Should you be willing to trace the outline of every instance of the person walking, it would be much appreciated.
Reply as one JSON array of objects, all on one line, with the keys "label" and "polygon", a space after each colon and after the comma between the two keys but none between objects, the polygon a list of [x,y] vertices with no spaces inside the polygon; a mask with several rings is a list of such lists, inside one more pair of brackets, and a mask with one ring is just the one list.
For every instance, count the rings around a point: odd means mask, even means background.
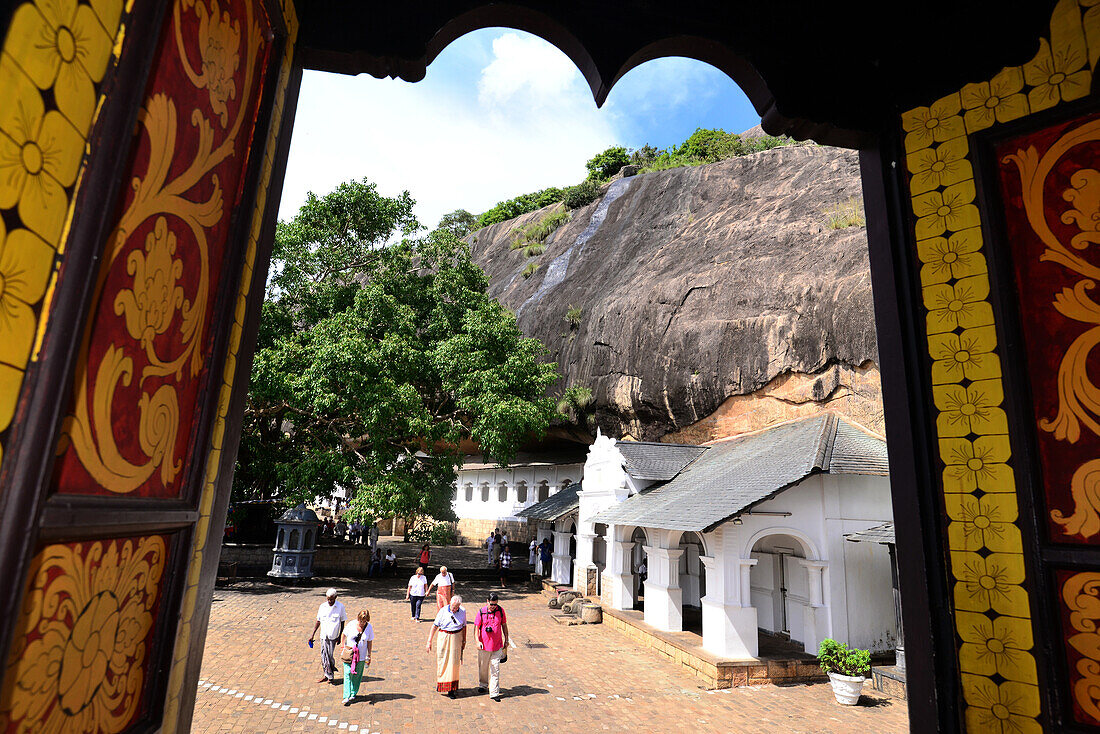
[{"label": "person walking", "polygon": [[490,566],[495,567],[499,567],[499,560],[503,547],[502,537],[499,532],[494,535],[494,539],[493,552]]},{"label": "person walking", "polygon": [[450,574],[446,566],[441,566],[440,572],[431,583],[428,588],[427,593],[429,596],[433,587],[437,587],[437,611],[449,605],[449,602],[454,590],[454,579],[453,574]]},{"label": "person walking", "polygon": [[417,558],[418,564],[424,568],[425,575],[429,573],[429,565],[432,554],[429,544],[425,543],[422,547]]},{"label": "person walking", "polygon": [[409,581],[405,600],[410,602],[411,608],[411,620],[419,622],[421,608],[423,600],[427,593],[428,581],[424,573],[423,567],[418,567]]},{"label": "person walking", "polygon": [[334,683],[335,667],[334,653],[336,645],[340,638],[347,618],[344,605],[337,600],[337,592],[335,588],[329,588],[326,593],[326,601],[319,606],[314,629],[308,640],[311,648],[319,628],[321,632],[320,649],[322,661],[323,676],[318,679],[318,683],[325,682]]},{"label": "person walking", "polygon": [[379,531],[377,525],[377,521],[375,521],[370,525],[369,532],[369,543],[372,551],[377,550],[378,548],[378,543]]},{"label": "person walking", "polygon": [[[343,690],[343,705],[348,706],[357,697],[365,668],[370,666],[374,632],[369,620],[370,616],[368,610],[360,610],[357,615],[355,625],[350,625],[343,632],[341,641],[343,646],[341,658],[343,662],[344,685]],[[350,661],[344,660],[347,650],[350,650]]]},{"label": "person walking", "polygon": [[529,555],[528,560],[530,569],[532,573],[536,573],[537,571],[536,565],[538,553],[538,544],[536,540],[532,539],[529,545]]},{"label": "person walking", "polygon": [[512,563],[512,556],[507,545],[504,548],[500,558],[499,571],[501,586],[503,588],[507,586],[507,579]]},{"label": "person walking", "polygon": [[542,575],[545,577],[550,577],[552,568],[552,546],[549,539],[544,539],[540,548],[540,557],[542,564]]},{"label": "person walking", "polygon": [[491,699],[499,703],[501,697],[499,676],[500,664],[505,657],[509,640],[509,634],[505,612],[500,606],[497,592],[489,592],[486,605],[477,614],[474,621],[478,653],[479,679],[479,691],[484,693],[487,689]]},{"label": "person walking", "polygon": [[439,610],[433,623],[426,646],[427,652],[431,652],[435,643],[437,692],[442,693],[454,699],[459,686],[459,676],[463,651],[466,645],[466,612],[461,606],[462,598],[458,595],[453,595],[447,607]]},{"label": "person walking", "polygon": [[487,561],[487,565],[491,567],[494,562],[495,531],[490,533],[486,540],[486,545],[488,552]]}]

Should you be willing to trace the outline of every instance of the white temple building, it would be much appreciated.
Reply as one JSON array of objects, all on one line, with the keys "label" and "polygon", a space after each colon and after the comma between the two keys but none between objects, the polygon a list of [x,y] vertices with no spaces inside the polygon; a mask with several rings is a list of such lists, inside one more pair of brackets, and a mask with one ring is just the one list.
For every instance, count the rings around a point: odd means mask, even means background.
[{"label": "white temple building", "polygon": [[467,457],[458,473],[455,489],[453,508],[458,519],[457,530],[460,540],[468,544],[481,545],[490,532],[497,529],[508,532],[510,541],[528,543],[533,536],[527,520],[518,516],[524,509],[546,500],[580,480],[582,472],[586,446],[574,451],[544,452],[537,454],[520,453],[507,468],[484,461],[479,457]]},{"label": "white temple building", "polygon": [[589,450],[580,486],[516,513],[537,524],[539,538],[554,534],[553,580],[602,599],[605,606],[625,610],[643,606],[645,624],[662,631],[683,631],[686,617],[701,628],[703,649],[728,659],[757,658],[760,634],[775,634],[802,644],[807,652],[814,653],[827,636],[871,651],[891,652],[897,639],[890,558],[886,549],[873,543],[846,543],[845,535],[893,521],[885,441],[828,412],[704,446],[616,441],[600,434]]}]

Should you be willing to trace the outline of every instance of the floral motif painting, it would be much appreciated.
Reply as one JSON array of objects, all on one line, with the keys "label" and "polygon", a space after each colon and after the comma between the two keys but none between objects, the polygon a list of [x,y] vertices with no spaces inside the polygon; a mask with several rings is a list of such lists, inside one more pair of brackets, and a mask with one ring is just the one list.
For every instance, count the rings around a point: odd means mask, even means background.
[{"label": "floral motif painting", "polygon": [[59,262],[58,252],[63,248],[62,234],[72,206],[87,141],[94,122],[101,85],[114,58],[123,17],[123,0],[37,0],[20,3],[14,10],[0,56],[0,142],[0,462],[14,417],[18,398],[32,354],[35,335],[45,325],[47,285]]},{"label": "floral motif painting", "polygon": [[263,3],[256,0],[176,0],[168,13],[139,120],[128,175],[94,288],[93,309],[79,353],[71,405],[64,423],[55,478],[57,493],[181,497],[191,455],[205,456],[195,442],[212,379],[209,357],[217,331],[226,314],[214,312],[230,303],[223,289],[226,262],[238,258],[248,233],[231,229],[242,200],[274,34]]},{"label": "floral motif painting", "polygon": [[41,734],[61,732],[120,732],[133,722],[142,709],[152,639],[160,603],[168,543],[166,536],[151,536],[48,545],[34,557],[29,572],[24,608],[4,673],[5,688],[0,696],[0,730]]},{"label": "floral motif painting", "polygon": [[1100,543],[1100,407],[1095,380],[1100,374],[1100,306],[1094,284],[1100,273],[1100,170],[1100,114],[1092,114],[1002,141],[994,147],[1004,212],[1005,241],[1011,252],[1019,314],[1032,397],[1049,536],[1054,543]]}]

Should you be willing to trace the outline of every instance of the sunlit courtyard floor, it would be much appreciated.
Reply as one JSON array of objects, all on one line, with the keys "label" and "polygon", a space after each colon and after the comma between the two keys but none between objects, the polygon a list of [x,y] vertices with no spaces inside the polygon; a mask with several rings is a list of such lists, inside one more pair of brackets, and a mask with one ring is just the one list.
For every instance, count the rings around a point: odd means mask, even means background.
[{"label": "sunlit courtyard floor", "polygon": [[[698,680],[652,650],[637,649],[620,633],[601,625],[564,627],[552,621],[543,595],[512,587],[501,592],[512,635],[518,647],[502,667],[502,701],[498,703],[477,692],[477,657],[472,635],[466,653],[457,701],[440,696],[434,688],[434,656],[424,649],[436,604],[425,605],[422,623],[411,622],[408,604],[403,601],[406,569],[399,578],[364,580],[317,579],[308,587],[288,588],[257,581],[242,581],[216,589],[193,722],[193,732],[327,731],[346,732],[590,732],[594,731],[791,732],[908,732],[906,703],[878,695],[867,686],[859,707],[836,705],[828,685],[761,686],[714,692],[703,690]],[[321,673],[319,653],[306,645],[325,588],[336,585],[351,616],[361,608],[369,609],[376,634],[373,663],[354,704],[342,706],[340,687],[315,682]],[[441,560],[453,564],[471,619],[488,592],[484,581],[464,584],[461,565],[482,563],[483,553],[472,549],[446,551]],[[406,545],[398,555],[410,556]]]}]

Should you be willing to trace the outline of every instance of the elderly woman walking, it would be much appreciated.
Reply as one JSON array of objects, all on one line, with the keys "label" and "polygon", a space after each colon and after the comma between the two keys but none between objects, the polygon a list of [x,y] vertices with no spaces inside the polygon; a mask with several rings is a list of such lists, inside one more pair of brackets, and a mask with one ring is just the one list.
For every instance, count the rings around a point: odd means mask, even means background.
[{"label": "elderly woman walking", "polygon": [[343,703],[346,707],[356,698],[365,668],[370,666],[374,635],[373,629],[369,621],[371,617],[366,609],[358,612],[355,624],[345,626],[342,635],[342,652],[344,691]]},{"label": "elderly woman walking", "polygon": [[430,653],[435,642],[437,691],[455,699],[459,683],[459,675],[463,653],[466,643],[466,611],[461,607],[462,597],[456,595],[451,597],[449,605],[439,610],[431,629],[426,648]]},{"label": "elderly woman walking", "polygon": [[449,605],[452,596],[454,591],[454,579],[453,575],[449,573],[446,566],[442,566],[439,573],[431,583],[428,588],[427,593],[430,594],[432,587],[437,587],[437,611]]}]

